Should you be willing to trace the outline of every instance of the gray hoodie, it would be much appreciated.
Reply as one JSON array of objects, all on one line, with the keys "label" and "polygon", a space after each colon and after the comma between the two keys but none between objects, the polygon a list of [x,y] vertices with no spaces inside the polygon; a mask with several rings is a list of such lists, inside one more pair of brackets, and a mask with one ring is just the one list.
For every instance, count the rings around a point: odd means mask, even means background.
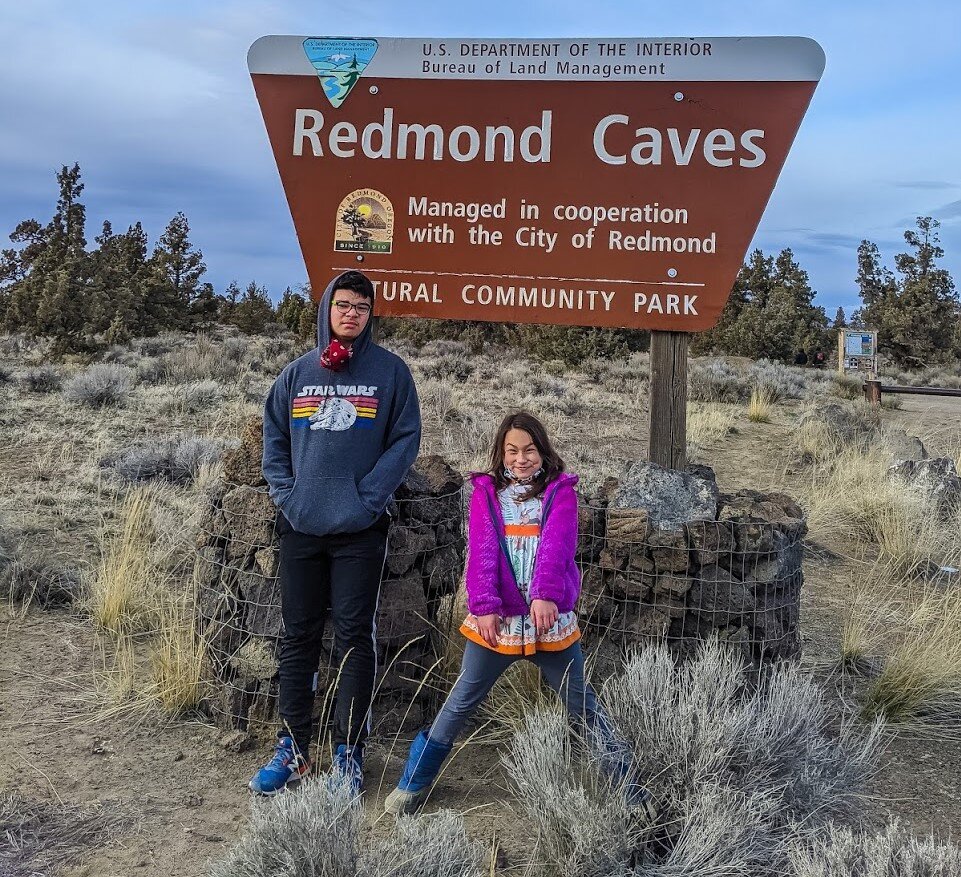
[{"label": "gray hoodie", "polygon": [[417,457],[421,435],[420,411],[412,375],[401,358],[372,342],[370,335],[373,313],[362,333],[353,343],[353,354],[346,368],[335,373],[321,365],[320,354],[331,343],[330,308],[340,274],[327,287],[318,308],[318,347],[289,364],[274,382],[265,404],[263,470],[270,496],[296,531],[320,536],[361,531],[375,522],[383,513],[391,497]]}]

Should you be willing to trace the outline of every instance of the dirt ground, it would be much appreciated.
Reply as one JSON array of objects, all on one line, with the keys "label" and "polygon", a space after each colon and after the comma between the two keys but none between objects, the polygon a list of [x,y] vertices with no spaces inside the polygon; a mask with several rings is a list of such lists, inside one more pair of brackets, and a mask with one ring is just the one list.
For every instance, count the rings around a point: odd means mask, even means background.
[{"label": "dirt ground", "polygon": [[[251,805],[244,783],[264,758],[265,751],[227,752],[220,743],[222,732],[204,724],[103,717],[95,669],[100,658],[91,624],[69,612],[31,610],[23,615],[12,606],[0,610],[0,790],[65,803],[100,803],[125,822],[112,839],[61,869],[69,877],[128,877],[195,877],[242,833]],[[895,734],[864,803],[866,820],[874,823],[894,814],[916,832],[955,837],[961,835],[961,738]],[[499,780],[496,748],[473,746],[461,752],[445,772],[430,805],[469,810],[468,825],[474,835],[485,840],[496,834],[505,849],[508,866],[523,862],[527,839],[519,835]],[[841,622],[861,568],[843,555],[841,534],[836,557],[825,551],[807,559],[802,622],[805,663],[849,699],[850,685],[828,669],[837,652]],[[784,488],[790,493],[800,474],[785,468],[786,450],[797,416],[796,406],[782,406],[771,424],[739,424],[736,430],[702,450],[699,458],[715,467],[721,487]],[[923,438],[933,452],[945,453],[956,446],[961,422],[961,400],[905,397],[903,409],[883,415]],[[390,740],[373,743],[369,752],[367,805],[374,814],[400,770],[403,743],[392,747]],[[619,460],[643,458],[647,432],[642,417],[635,434],[616,448]],[[4,451],[0,465],[9,480],[16,462]]]}]

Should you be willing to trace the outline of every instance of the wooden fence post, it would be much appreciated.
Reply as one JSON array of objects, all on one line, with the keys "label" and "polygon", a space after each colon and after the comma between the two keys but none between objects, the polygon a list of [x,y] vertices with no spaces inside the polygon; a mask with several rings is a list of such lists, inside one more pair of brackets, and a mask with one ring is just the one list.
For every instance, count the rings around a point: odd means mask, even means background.
[{"label": "wooden fence post", "polygon": [[880,406],[882,393],[881,390],[882,383],[878,380],[866,380],[863,388],[866,401],[876,406]]},{"label": "wooden fence post", "polygon": [[672,331],[652,331],[650,353],[650,406],[649,460],[664,467],[681,470],[686,469],[686,421],[688,333]]}]

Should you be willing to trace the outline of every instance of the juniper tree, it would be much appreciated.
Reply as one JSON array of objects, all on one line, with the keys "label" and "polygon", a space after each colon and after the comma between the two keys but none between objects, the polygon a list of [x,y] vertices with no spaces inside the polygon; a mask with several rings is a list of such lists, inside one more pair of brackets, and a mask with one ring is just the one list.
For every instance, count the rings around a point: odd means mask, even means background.
[{"label": "juniper tree", "polygon": [[736,278],[730,297],[715,328],[695,337],[694,352],[713,351],[756,358],[767,358],[787,361],[799,350],[808,350],[823,346],[826,342],[827,318],[823,308],[814,305],[815,293],[810,284],[808,275],[795,260],[792,250],[784,249],[776,256],[767,256],[759,249],[754,249]]},{"label": "juniper tree", "polygon": [[879,251],[875,243],[864,240],[858,248],[858,283],[862,306],[855,315],[855,324],[878,331],[878,347],[901,365],[918,366],[955,357],[961,351],[958,324],[961,308],[956,288],[949,272],[936,264],[945,253],[939,244],[939,222],[930,217],[918,217],[916,230],[906,230],[904,240],[911,249],[895,256],[895,266],[898,276],[882,265]]},{"label": "juniper tree", "polygon": [[292,332],[297,332],[301,315],[307,303],[303,295],[293,291],[287,286],[277,307],[276,317],[278,321]]},{"label": "juniper tree", "polygon": [[251,281],[246,288],[240,301],[233,310],[228,322],[236,326],[243,332],[250,334],[255,334],[263,331],[266,325],[274,320],[274,313],[272,304],[266,289],[262,287],[258,287],[255,281]]},{"label": "juniper tree", "polygon": [[19,251],[4,250],[0,278],[5,282],[4,321],[7,328],[55,337],[58,350],[68,350],[80,345],[86,326],[89,301],[86,288],[90,271],[90,262],[86,249],[85,226],[85,208],[79,199],[84,187],[80,180],[80,168],[76,163],[71,169],[64,165],[56,176],[60,191],[56,210],[50,222],[42,228],[34,219],[20,223],[11,236],[12,242],[21,244]]},{"label": "juniper tree", "polygon": [[186,326],[191,305],[202,291],[201,277],[207,272],[202,252],[194,247],[189,238],[189,223],[183,212],[178,212],[170,221],[159,239],[151,259],[156,272],[156,282],[150,304],[155,321],[165,327]]}]

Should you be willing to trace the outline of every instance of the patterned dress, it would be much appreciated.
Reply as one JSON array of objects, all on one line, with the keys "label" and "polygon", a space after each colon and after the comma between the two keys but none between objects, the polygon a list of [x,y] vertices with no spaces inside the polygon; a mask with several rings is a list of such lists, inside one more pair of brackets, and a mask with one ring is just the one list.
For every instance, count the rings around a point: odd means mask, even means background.
[{"label": "patterned dress", "polygon": [[[542,500],[540,496],[527,500],[521,498],[530,489],[528,485],[511,484],[497,494],[505,525],[505,536],[510,560],[519,587],[526,601],[530,604],[530,586],[541,532]],[[501,619],[498,631],[496,652],[513,655],[530,655],[537,651],[561,651],[581,638],[576,614],[572,611],[559,614],[557,621],[545,634],[536,634],[530,615],[509,616]],[[479,644],[491,648],[478,631],[476,616],[469,614],[460,628],[462,635]]]}]

